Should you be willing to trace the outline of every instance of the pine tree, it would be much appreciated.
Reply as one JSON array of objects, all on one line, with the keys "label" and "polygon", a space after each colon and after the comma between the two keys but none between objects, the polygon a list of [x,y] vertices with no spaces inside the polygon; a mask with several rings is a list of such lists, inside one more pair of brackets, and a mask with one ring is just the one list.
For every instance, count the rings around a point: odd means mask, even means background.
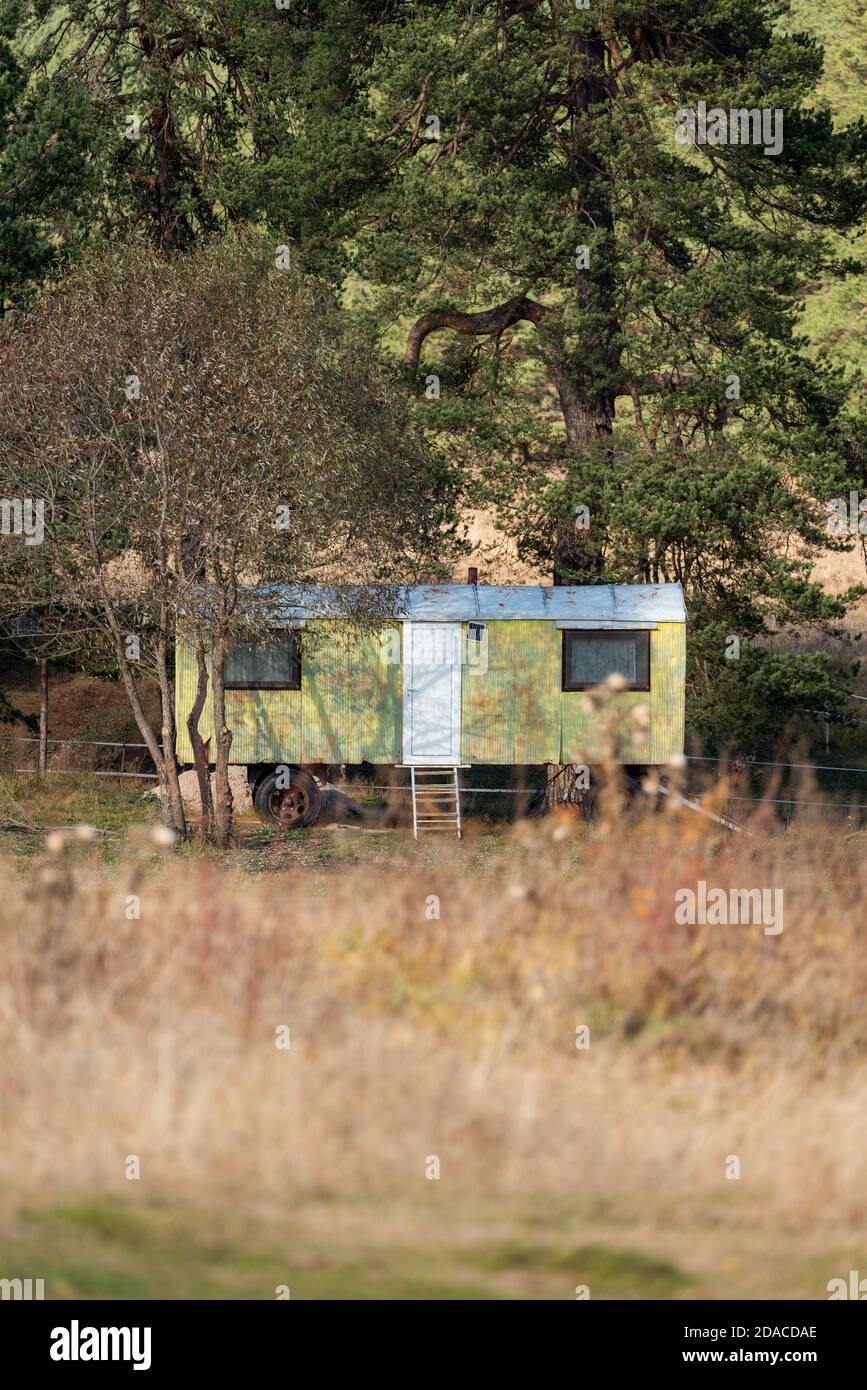
[{"label": "pine tree", "polygon": [[241,222],[266,226],[300,255],[306,268],[339,280],[346,265],[342,239],[378,157],[362,121],[363,90],[357,81],[377,47],[375,17],[388,12],[370,0],[316,0],[302,5],[290,0],[188,0],[78,0],[73,6],[44,4],[31,11],[22,39],[36,70],[54,90],[74,81],[84,85],[88,94],[89,151],[98,180],[98,195],[88,210],[88,225],[110,239],[145,230],[163,253],[189,250],[207,236]]},{"label": "pine tree", "polygon": [[[811,557],[827,543],[825,503],[864,482],[863,432],[852,406],[854,381],[811,352],[796,323],[803,296],[823,274],[845,275],[857,266],[835,254],[833,237],[854,229],[865,212],[867,129],[862,121],[840,131],[812,99],[823,57],[811,38],[784,32],[777,0],[588,0],[517,0],[485,5],[453,0],[396,15],[370,73],[370,135],[382,162],[358,211],[357,269],[380,289],[368,305],[368,318],[406,316],[406,363],[429,428],[453,436],[524,555],[552,572],[556,582],[681,580],[687,588],[692,616],[691,683],[693,719],[711,734],[719,690],[749,680],[773,700],[772,718],[729,724],[743,739],[771,736],[793,712],[836,698],[822,657],[775,657],[749,642],[797,622],[822,626],[844,615],[848,596],[830,598],[811,579]],[[746,643],[741,666],[727,658],[729,635]]]},{"label": "pine tree", "polygon": [[[858,268],[837,249],[864,216],[867,130],[863,121],[839,130],[815,96],[823,55],[812,38],[786,31],[783,0],[472,0],[286,0],[78,1],[74,6],[36,5],[24,30],[31,84],[88,91],[85,126],[99,193],[77,233],[116,236],[144,226],[163,252],[187,249],[215,228],[243,221],[266,225],[300,264],[348,293],[359,328],[400,355],[430,439],[464,462],[479,504],[492,505],[523,556],[562,582],[682,580],[691,613],[690,682],[693,722],[706,733],[722,726],[742,740],[771,737],[796,709],[827,708],[836,691],[822,657],[771,657],[763,639],[798,623],[828,633],[854,593],[830,598],[811,579],[811,558],[827,544],[824,504],[865,484],[864,434],[857,383],[811,350],[797,327],[802,300],[812,287]],[[732,635],[745,644],[737,663],[727,660]],[[766,697],[771,719],[746,717]]]},{"label": "pine tree", "polygon": [[27,62],[20,56],[16,40],[23,29],[22,8],[15,0],[2,0],[0,7],[0,315],[38,283],[68,242],[68,220],[80,207],[89,187],[85,99],[79,84],[72,79],[53,83],[43,79],[31,80]]}]

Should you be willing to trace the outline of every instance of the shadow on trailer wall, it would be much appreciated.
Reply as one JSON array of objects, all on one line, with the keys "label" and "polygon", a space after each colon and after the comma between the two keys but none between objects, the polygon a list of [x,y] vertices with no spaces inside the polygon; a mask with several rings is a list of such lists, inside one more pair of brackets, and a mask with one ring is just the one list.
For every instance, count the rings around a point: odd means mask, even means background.
[{"label": "shadow on trailer wall", "polygon": [[[304,827],[317,820],[322,768],[366,765],[378,768],[377,780],[393,785],[411,781],[414,826],[443,821],[437,790],[450,784],[453,820],[459,835],[462,804],[466,814],[506,820],[535,809],[549,776],[543,768],[600,763],[612,755],[624,765],[663,766],[683,754],[686,616],[681,585],[496,586],[468,585],[411,585],[396,596],[392,613],[377,630],[356,627],[346,613],[347,590],[278,588],[272,633],[232,651],[225,669],[226,720],[233,733],[229,762],[251,769],[258,811],[279,812],[278,825]],[[179,754],[184,763],[192,760],[184,715],[193,705],[198,674],[191,652],[178,642],[176,661]],[[207,703],[198,726],[203,740],[213,740],[212,712]],[[428,803],[434,818],[424,816],[420,803]]]}]

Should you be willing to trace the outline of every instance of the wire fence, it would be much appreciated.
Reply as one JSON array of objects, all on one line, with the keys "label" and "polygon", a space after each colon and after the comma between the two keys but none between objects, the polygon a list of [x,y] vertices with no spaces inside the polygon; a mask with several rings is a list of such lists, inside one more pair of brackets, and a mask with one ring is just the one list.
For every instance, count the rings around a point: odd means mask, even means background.
[{"label": "wire fence", "polygon": [[[51,738],[46,741],[49,746],[112,748],[121,750],[121,770],[47,768],[48,775],[75,776],[81,775],[142,780],[158,780],[156,773],[137,770],[128,772],[123,766],[127,750],[147,751],[147,744],[131,740],[96,740],[65,738]],[[729,766],[736,764],[739,770],[747,771],[752,767],[762,767],[867,776],[867,767],[801,762],[716,757],[705,755],[687,755],[685,761],[689,763]],[[867,811],[867,802],[851,802],[819,801],[795,796],[785,797],[750,796],[728,793],[725,799],[730,802],[777,805],[791,807],[799,806],[822,807],[832,810],[849,811],[854,810]],[[463,784],[460,790],[468,795],[521,797],[528,801],[542,796],[558,774],[547,783],[535,786],[493,787]],[[409,794],[412,787],[393,783],[364,783],[369,791]],[[39,744],[39,737],[0,734],[0,741],[10,743]],[[34,767],[13,769],[18,773],[33,773]]]},{"label": "wire fence", "polygon": [[[147,750],[147,744],[130,740],[119,741],[47,738],[44,743],[49,746],[61,746],[107,748],[121,748],[121,770],[45,768],[48,775],[78,775],[85,774],[116,778],[130,778],[146,780],[158,780],[156,773],[137,771],[129,772],[124,767],[127,750]],[[0,734],[0,741],[13,743],[40,744],[40,739],[36,736],[21,736]],[[35,771],[33,767],[13,769],[18,773],[27,773]]]},{"label": "wire fence", "polygon": [[838,766],[822,764],[811,762],[800,763],[780,762],[756,759],[744,759],[707,757],[695,755],[688,755],[686,761],[707,762],[729,765],[737,763],[742,767],[761,766],[801,769],[807,769],[818,771],[857,773],[863,775],[867,775],[867,767]]},{"label": "wire fence", "polygon": [[[76,745],[101,747],[134,748],[146,749],[149,745],[128,740],[122,741],[110,741],[75,739],[57,739],[49,738],[44,741],[50,745]],[[37,736],[18,736],[2,734],[0,740],[14,742],[37,743],[41,742]]]},{"label": "wire fence", "polygon": [[[46,768],[44,773],[39,775],[58,776],[73,776],[90,775],[99,777],[120,778],[130,778],[142,780],[159,780],[157,774],[153,773],[120,771],[95,769],[68,769]],[[17,773],[32,773],[36,770],[32,767],[12,769]]]}]

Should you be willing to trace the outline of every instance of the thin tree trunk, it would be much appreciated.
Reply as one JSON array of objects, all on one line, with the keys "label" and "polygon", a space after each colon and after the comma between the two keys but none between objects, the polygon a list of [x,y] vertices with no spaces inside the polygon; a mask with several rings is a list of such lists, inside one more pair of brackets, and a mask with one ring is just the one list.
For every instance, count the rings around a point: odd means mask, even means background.
[{"label": "thin tree trunk", "polygon": [[153,761],[158,780],[163,823],[172,830],[176,829],[167,769],[156,733],[144,711],[139,693],[124,650],[123,636],[113,611],[107,608],[106,613],[114,641],[116,657],[124,687],[138,727]]},{"label": "thin tree trunk", "polygon": [[156,733],[145,713],[126,652],[124,637],[103,573],[93,497],[91,492],[87,522],[88,534],[95,571],[95,578],[101,604],[111,636],[122,681],[137,725],[153,761],[158,781],[162,820],[169,829],[176,830],[175,819],[166,761],[160,748]]},{"label": "thin tree trunk", "polygon": [[162,746],[165,762],[168,791],[175,829],[181,837],[186,837],[187,825],[180,788],[176,746],[176,725],[173,695],[168,672],[166,639],[161,635],[156,644],[156,663],[161,705]]},{"label": "thin tree trunk", "polygon": [[193,753],[201,804],[200,836],[206,840],[210,834],[213,820],[213,803],[207,749],[199,729],[199,722],[205,706],[209,682],[209,677],[206,654],[202,641],[197,639],[195,648],[198,678],[195,700],[186,721]]},{"label": "thin tree trunk", "polygon": [[213,648],[211,677],[212,681],[214,726],[216,737],[216,749],[214,783],[214,843],[221,848],[226,848],[231,840],[233,802],[229,776],[229,757],[232,740],[232,731],[227,727],[225,705],[224,670],[226,651],[226,641],[221,635],[215,640]]},{"label": "thin tree trunk", "polygon": [[39,775],[45,775],[47,768],[48,742],[48,664],[46,659],[42,659],[40,663],[40,690],[39,723],[38,768]]}]

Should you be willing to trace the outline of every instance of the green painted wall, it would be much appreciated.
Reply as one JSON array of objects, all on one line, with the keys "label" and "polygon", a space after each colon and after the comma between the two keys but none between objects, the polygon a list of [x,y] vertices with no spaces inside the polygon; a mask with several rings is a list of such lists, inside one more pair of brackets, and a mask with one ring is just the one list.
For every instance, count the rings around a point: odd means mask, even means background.
[{"label": "green painted wall", "polygon": [[[627,764],[663,764],[684,751],[685,625],[681,623],[661,623],[651,633],[650,692],[626,692],[605,696],[601,706],[595,708],[585,692],[561,692],[561,722],[560,761],[586,763],[598,761],[601,752],[600,733],[610,726],[620,760]],[[644,705],[649,712],[649,727],[643,734],[631,711]],[[557,631],[557,642],[562,644],[562,632]]]},{"label": "green painted wall", "polygon": [[462,761],[470,763],[511,764],[536,764],[559,761],[560,725],[560,655],[552,623],[526,620],[513,620],[487,623],[487,652],[482,651],[483,665],[469,664],[477,644],[464,640],[469,657],[462,670]]},{"label": "green painted wall", "polygon": [[[604,707],[595,709],[585,692],[561,692],[562,631],[549,622],[513,620],[488,623],[485,653],[466,639],[462,681],[462,761],[477,764],[528,764],[598,761],[601,753],[600,733],[603,721],[611,723],[619,756],[624,763],[663,764],[684,749],[685,625],[665,622],[651,632],[651,692],[626,692],[605,697]],[[232,762],[362,762],[389,764],[401,761],[402,723],[401,630],[395,627],[380,637],[372,634],[354,635],[337,622],[319,622],[306,631],[302,659],[301,691],[227,691],[227,714],[233,734]],[[176,656],[180,759],[193,761],[184,721],[194,699],[196,678],[193,654],[179,643]],[[636,706],[645,706],[650,726],[644,731],[631,715]],[[211,711],[208,706],[200,724],[205,739],[212,733]]]},{"label": "green painted wall", "polygon": [[[358,762],[391,763],[399,761],[402,732],[401,634],[399,628],[382,635],[350,633],[339,623],[319,622],[302,637],[301,691],[226,691],[227,720],[234,733],[230,759],[235,763],[272,762]],[[183,762],[192,762],[192,752],[185,726],[186,715],[194,700],[196,683],[195,659],[191,651],[180,642],[176,651],[176,680],[180,757]],[[208,703],[199,724],[205,739],[213,732],[212,711]]]}]

